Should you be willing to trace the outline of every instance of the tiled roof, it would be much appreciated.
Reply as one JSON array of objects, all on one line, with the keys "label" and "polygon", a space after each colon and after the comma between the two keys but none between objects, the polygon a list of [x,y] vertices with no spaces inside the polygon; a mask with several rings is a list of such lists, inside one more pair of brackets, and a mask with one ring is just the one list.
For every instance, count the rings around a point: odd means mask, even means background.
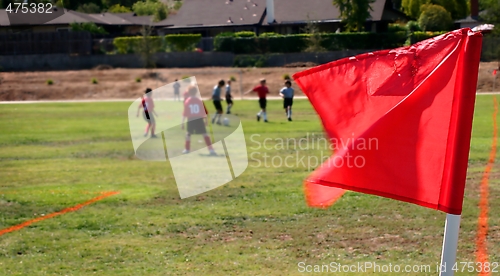
[{"label": "tiled roof", "polygon": [[[113,13],[108,13],[90,14],[82,13],[71,10],[64,9],[64,14],[50,21],[43,24],[44,25],[63,25],[70,24],[75,22],[79,23],[92,22],[99,25],[147,25],[151,24],[151,16],[137,16],[133,13],[125,13],[121,14]],[[9,26],[11,25],[5,9],[0,9],[0,26]],[[40,25],[38,24],[32,24],[35,25]]]},{"label": "tiled roof", "polygon": [[197,26],[217,26],[240,25],[255,25],[260,23],[266,8],[266,0],[184,0],[183,5],[177,13],[169,16],[167,19],[155,24],[157,26],[172,26],[172,28],[177,28]]}]

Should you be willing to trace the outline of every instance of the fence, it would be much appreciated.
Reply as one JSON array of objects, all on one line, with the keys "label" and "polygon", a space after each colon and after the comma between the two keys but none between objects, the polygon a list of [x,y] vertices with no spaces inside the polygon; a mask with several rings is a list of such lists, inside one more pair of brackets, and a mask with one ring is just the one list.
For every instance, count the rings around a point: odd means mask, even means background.
[{"label": "fence", "polygon": [[90,33],[84,32],[58,32],[36,33],[23,32],[25,33],[0,34],[0,55],[21,55],[44,54],[66,54],[89,55],[92,51],[92,38]]}]

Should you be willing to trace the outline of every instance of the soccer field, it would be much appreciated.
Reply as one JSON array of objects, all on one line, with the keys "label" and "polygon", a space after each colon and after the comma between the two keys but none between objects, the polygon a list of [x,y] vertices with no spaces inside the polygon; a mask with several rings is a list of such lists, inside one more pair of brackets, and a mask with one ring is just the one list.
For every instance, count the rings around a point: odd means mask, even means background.
[{"label": "soccer field", "polygon": [[[232,111],[242,120],[249,156],[249,166],[243,174],[228,184],[200,195],[180,200],[169,162],[147,162],[135,158],[130,138],[127,112],[130,102],[17,104],[0,105],[0,231],[40,217],[45,218],[23,228],[0,235],[0,275],[301,275],[305,266],[355,265],[366,262],[384,265],[416,266],[422,268],[417,272],[402,272],[393,275],[437,275],[436,268],[440,258],[445,213],[397,201],[349,191],[328,210],[307,208],[304,198],[302,182],[329,150],[310,145],[322,132],[321,122],[307,100],[295,100],[293,122],[286,121],[281,101],[268,101],[269,123],[257,122],[254,118],[259,106],[255,100],[236,101]],[[493,138],[493,95],[477,96],[472,141],[457,257],[457,262],[475,262],[476,240],[479,211],[479,185],[490,154]],[[489,179],[489,232],[487,245],[490,262],[500,262],[500,169],[496,161]],[[116,192],[78,209],[47,217],[51,214],[96,198],[108,192]],[[308,148],[299,148],[291,142],[307,139]],[[278,162],[290,156],[288,166]],[[477,275],[477,273],[460,272],[456,275]],[[212,114],[213,108],[210,102],[206,104]],[[368,274],[381,275],[386,273],[376,272]],[[282,140],[288,144],[283,150]]]}]

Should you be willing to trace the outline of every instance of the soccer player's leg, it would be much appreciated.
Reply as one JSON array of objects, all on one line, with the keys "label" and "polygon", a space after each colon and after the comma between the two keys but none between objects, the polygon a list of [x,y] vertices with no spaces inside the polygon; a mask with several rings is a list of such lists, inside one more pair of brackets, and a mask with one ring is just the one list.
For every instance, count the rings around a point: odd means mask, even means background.
[{"label": "soccer player's leg", "polygon": [[189,153],[190,151],[190,142],[191,138],[190,121],[187,122],[188,129],[186,133],[185,146],[185,148],[182,153],[185,154]]},{"label": "soccer player's leg", "polygon": [[203,118],[198,118],[200,119],[193,120],[194,129],[194,133],[198,134],[202,134],[205,142],[209,151],[210,155],[217,155],[213,148],[211,139],[207,132]]},{"label": "soccer player's leg", "polygon": [[150,125],[149,114],[147,113],[148,112],[143,110],[142,114],[143,118],[147,123],[145,130],[144,137],[147,137],[148,136],[151,124]]},{"label": "soccer player's leg", "polygon": [[214,105],[216,109],[217,113],[216,111],[216,119],[217,117],[216,124],[220,125],[221,123],[220,121],[221,117],[222,113],[223,115],[223,111],[221,101],[214,101]]},{"label": "soccer player's leg", "polygon": [[151,134],[151,138],[157,138],[157,136],[155,134],[156,122],[153,114],[150,114],[150,124]]},{"label": "soccer player's leg", "polygon": [[263,116],[264,122],[268,122],[267,117],[266,109],[267,105],[267,99],[263,98],[259,100],[260,105],[262,114]]}]

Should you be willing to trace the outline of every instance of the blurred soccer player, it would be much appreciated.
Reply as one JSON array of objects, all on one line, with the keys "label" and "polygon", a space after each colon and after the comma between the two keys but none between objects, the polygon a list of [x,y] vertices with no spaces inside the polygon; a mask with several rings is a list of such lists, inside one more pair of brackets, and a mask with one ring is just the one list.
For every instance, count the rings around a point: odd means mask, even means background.
[{"label": "blurred soccer player", "polygon": [[175,81],[173,85],[174,93],[174,102],[175,100],[180,101],[180,85],[177,78],[176,80],[175,78]]},{"label": "blurred soccer player", "polygon": [[215,122],[220,125],[221,124],[220,119],[223,112],[221,101],[221,93],[222,87],[226,86],[225,85],[225,81],[224,80],[220,80],[216,86],[214,86],[213,91],[212,98],[215,109],[216,107],[216,112],[213,117],[212,120],[212,125]]},{"label": "blurred soccer player", "polygon": [[184,103],[183,119],[181,125],[182,129],[185,129],[185,124],[183,123],[187,120],[187,131],[185,143],[185,148],[183,151],[184,155],[190,152],[190,145],[191,135],[196,134],[202,134],[204,138],[206,144],[209,150],[210,155],[217,155],[214,150],[210,138],[207,133],[206,129],[207,121],[207,111],[201,99],[197,97],[197,88],[193,86],[189,88],[189,96]]},{"label": "blurred soccer player", "polygon": [[226,114],[230,114],[232,112],[230,111],[233,105],[233,103],[231,91],[231,80],[228,80],[227,83],[226,88],[226,92],[225,97],[227,105],[227,110]]},{"label": "blurred soccer player", "polygon": [[152,98],[152,89],[148,88],[145,90],[145,94],[142,97],[140,105],[138,106],[137,115],[135,116],[139,117],[139,113],[142,109],[143,112],[142,112],[144,120],[148,123],[146,127],[144,136],[147,137],[150,130],[151,132],[151,136],[152,138],[156,138],[155,131],[156,124],[154,116],[158,116],[154,110],[154,102]]}]

